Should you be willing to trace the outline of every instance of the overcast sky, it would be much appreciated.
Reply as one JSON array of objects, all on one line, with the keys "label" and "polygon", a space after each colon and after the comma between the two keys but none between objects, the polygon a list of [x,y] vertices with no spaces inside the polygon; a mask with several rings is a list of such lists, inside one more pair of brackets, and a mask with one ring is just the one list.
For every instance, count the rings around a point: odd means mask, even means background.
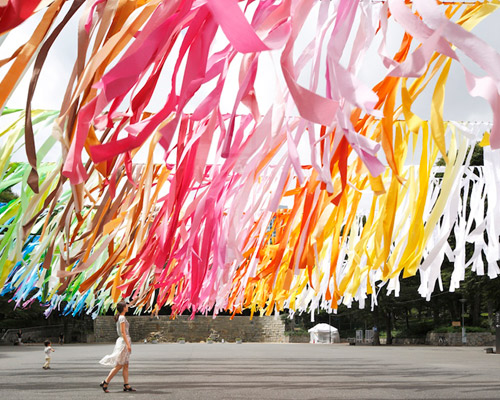
[{"label": "overcast sky", "polygon": [[[52,109],[59,109],[65,89],[65,84],[68,80],[76,57],[77,23],[80,14],[77,14],[59,37],[50,51],[46,62],[43,67],[33,102],[33,108]],[[470,97],[466,90],[462,69],[453,62],[447,85],[444,115],[444,120],[471,121],[492,121],[492,114],[488,104],[483,99]],[[260,109],[263,114],[274,101],[274,88],[277,81],[281,86],[283,83],[279,69],[279,53],[261,55],[256,86],[256,91],[259,101]],[[41,14],[33,17],[4,37],[0,38],[0,59],[9,56],[19,45],[27,40],[40,20]],[[377,55],[378,42],[372,44],[368,52],[368,62],[363,63],[360,73],[360,79],[371,87],[383,78],[386,72]],[[500,12],[497,10],[475,28],[473,32],[500,52]],[[32,72],[30,68],[7,103],[9,107],[24,108],[29,80]],[[430,119],[430,102],[434,85],[431,84],[422,94],[414,105],[414,111],[423,119]],[[160,108],[165,100],[170,86],[169,78],[165,75],[160,81],[159,86],[148,109],[154,111]],[[388,46],[390,51],[395,52],[399,46],[403,31],[392,19],[389,29],[389,41]],[[221,105],[224,112],[231,112],[236,91],[224,90]],[[306,23],[305,34],[296,45],[299,47],[308,42],[307,33],[315,34],[315,17],[313,13]],[[228,77],[229,89],[236,87],[239,64],[235,63]],[[189,112],[211,89],[210,85],[202,90],[187,109]],[[224,45],[225,39],[219,29],[216,41],[217,47]],[[482,71],[466,60],[467,65],[475,74],[482,75]],[[6,73],[7,67],[0,69],[0,78]],[[175,62],[174,57],[171,57],[170,66]],[[69,1],[64,7],[68,9]],[[66,14],[64,9],[60,16]],[[166,70],[170,70],[167,63]]]},{"label": "overcast sky", "polygon": [[[59,109],[64,91],[64,84],[68,81],[76,55],[77,23],[78,14],[76,15],[57,40],[50,52],[42,72],[33,102],[35,108],[42,108]],[[485,101],[470,98],[465,87],[463,74],[459,66],[453,63],[447,86],[446,98],[445,119],[454,120],[491,120],[491,114]],[[41,15],[36,15],[10,33],[0,47],[1,58],[6,57],[29,36],[40,19]],[[500,13],[498,9],[472,31],[500,52]],[[381,80],[384,70],[379,60],[375,55],[378,43],[374,43],[371,47],[368,55],[370,60],[360,72],[361,79],[371,86]],[[275,79],[275,75],[271,73],[266,73],[272,66],[269,56],[262,58],[262,63],[256,89],[257,94],[261,93],[260,99],[265,105],[270,105],[273,101],[272,96],[261,95],[269,92],[269,85]],[[12,107],[24,107],[29,79],[32,73],[30,69],[7,104]],[[432,94],[431,90],[426,92],[416,104],[416,109],[424,119],[429,112],[428,103]],[[389,44],[393,51],[399,44],[399,39],[402,32],[393,22],[390,27],[391,36],[399,38]],[[165,91],[158,93],[153,102],[153,108],[159,107],[165,95]],[[223,100],[222,105],[230,110],[232,106],[231,101],[232,96],[228,95]],[[314,19],[310,18],[309,22],[311,35],[315,33]],[[471,63],[467,64],[474,72],[479,73]],[[0,76],[5,75],[6,67],[0,70]],[[219,30],[219,42],[224,40]],[[163,84],[170,86],[166,79]],[[280,66],[275,63],[275,68]]]}]

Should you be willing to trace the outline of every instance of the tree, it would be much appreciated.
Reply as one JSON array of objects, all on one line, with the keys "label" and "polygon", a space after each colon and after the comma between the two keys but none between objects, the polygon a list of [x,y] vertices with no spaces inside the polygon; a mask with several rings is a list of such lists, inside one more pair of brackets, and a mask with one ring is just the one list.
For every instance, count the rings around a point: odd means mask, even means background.
[{"label": "tree", "polygon": [[9,188],[1,192],[0,193],[0,203],[8,203],[12,200],[18,198],[18,196],[14,193],[12,192],[11,188]]},{"label": "tree", "polygon": [[[8,203],[14,199],[18,198],[18,195],[14,193],[10,187],[0,192],[0,203]],[[6,170],[4,176],[1,178],[3,179],[7,177],[16,171],[16,170],[21,163],[17,162],[13,162],[15,163],[10,163]]]},{"label": "tree", "polygon": [[[500,309],[500,279],[491,279],[486,276],[479,276],[468,268],[465,273],[465,278],[461,285],[460,291],[454,299],[453,304],[450,304],[454,320],[459,320],[461,312],[457,306],[459,297],[467,299],[466,306],[469,310],[467,324],[469,325],[478,326],[482,325],[481,315],[484,310],[487,310],[488,314],[489,325],[492,326],[494,311]],[[484,163],[483,147],[476,144],[474,148],[470,163],[470,167],[482,167]],[[442,267],[444,281],[449,282],[453,268],[453,264],[445,257]],[[471,243],[466,243],[466,263],[470,260],[474,253],[474,245]],[[466,217],[469,216],[471,207],[470,203],[471,187],[468,193],[461,192],[461,196],[467,196],[466,211]],[[455,250],[456,242],[453,230],[448,239],[450,247]],[[444,161],[441,157],[436,164],[439,166],[445,165]],[[486,197],[485,202],[485,214],[489,205]],[[486,263],[485,255],[482,253],[483,262]]]}]

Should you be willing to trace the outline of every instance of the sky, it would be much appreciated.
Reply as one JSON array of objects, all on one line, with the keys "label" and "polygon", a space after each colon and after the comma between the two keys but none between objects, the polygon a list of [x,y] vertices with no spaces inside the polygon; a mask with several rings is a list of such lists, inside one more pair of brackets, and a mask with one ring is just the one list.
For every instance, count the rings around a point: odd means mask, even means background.
[{"label": "sky", "polygon": [[[59,109],[65,90],[65,84],[69,79],[76,55],[77,25],[80,13],[77,13],[59,37],[50,51],[40,77],[33,101],[33,109]],[[483,99],[473,98],[467,93],[462,70],[457,64],[453,62],[446,88],[444,119],[456,121],[479,121],[492,122],[492,114],[488,104]],[[261,112],[265,112],[273,103],[275,97],[269,94],[274,92],[277,85],[284,86],[279,67],[279,53],[275,52],[261,56],[256,85],[256,90]],[[5,36],[0,38],[0,58],[8,57],[21,43],[27,40],[43,15],[39,13]],[[367,54],[367,60],[361,68],[359,78],[369,86],[372,86],[381,80],[387,72],[376,55],[378,43],[372,43]],[[472,31],[500,53],[500,11],[497,10]],[[26,73],[7,103],[8,107],[25,109],[27,90],[31,73],[31,67]],[[429,119],[433,85],[426,89],[414,104],[414,110],[422,119]],[[148,109],[153,112],[161,107],[170,87],[169,78],[164,75]],[[399,45],[403,30],[393,21],[389,26],[388,49],[394,53]],[[306,22],[304,31],[297,44],[299,48],[310,40],[307,36],[315,33],[314,12]],[[221,106],[223,112],[231,112],[236,91],[224,90]],[[192,111],[194,107],[212,88],[208,86],[203,88],[195,99],[188,106],[186,112]],[[238,68],[239,64],[235,63],[229,74],[228,81],[236,83],[227,87],[236,87]],[[219,29],[216,42],[217,47],[225,44],[226,40]],[[481,71],[470,62],[464,60],[472,72],[481,75]],[[7,68],[3,67],[0,71],[0,79],[6,72]],[[171,66],[175,60],[171,58]],[[65,15],[64,9],[60,15]],[[307,82],[307,76],[302,78]]]}]

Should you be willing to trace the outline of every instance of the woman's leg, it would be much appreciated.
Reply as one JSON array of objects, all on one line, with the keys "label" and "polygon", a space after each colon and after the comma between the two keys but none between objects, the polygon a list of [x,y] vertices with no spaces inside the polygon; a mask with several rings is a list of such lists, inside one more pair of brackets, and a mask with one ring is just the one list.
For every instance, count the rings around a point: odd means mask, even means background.
[{"label": "woman's leg", "polygon": [[123,365],[123,370],[122,372],[124,384],[128,384],[129,382],[129,365],[128,363]]},{"label": "woman's leg", "polygon": [[113,378],[123,366],[121,365],[117,365],[112,369],[106,379],[105,380],[107,384],[108,382],[108,385]]},{"label": "woman's leg", "polygon": [[129,365],[128,363],[123,365],[123,369],[122,373],[124,382],[124,391],[131,392],[135,392],[136,390],[129,385]]}]

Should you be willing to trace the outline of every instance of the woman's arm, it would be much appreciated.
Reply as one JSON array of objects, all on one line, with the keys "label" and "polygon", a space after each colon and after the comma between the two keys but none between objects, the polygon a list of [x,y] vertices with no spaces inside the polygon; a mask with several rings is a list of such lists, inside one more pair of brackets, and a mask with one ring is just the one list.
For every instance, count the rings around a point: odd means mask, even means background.
[{"label": "woman's arm", "polygon": [[126,344],[128,351],[131,352],[131,345],[128,337],[126,333],[125,322],[121,322],[120,324],[120,328],[121,330],[122,336]]}]

